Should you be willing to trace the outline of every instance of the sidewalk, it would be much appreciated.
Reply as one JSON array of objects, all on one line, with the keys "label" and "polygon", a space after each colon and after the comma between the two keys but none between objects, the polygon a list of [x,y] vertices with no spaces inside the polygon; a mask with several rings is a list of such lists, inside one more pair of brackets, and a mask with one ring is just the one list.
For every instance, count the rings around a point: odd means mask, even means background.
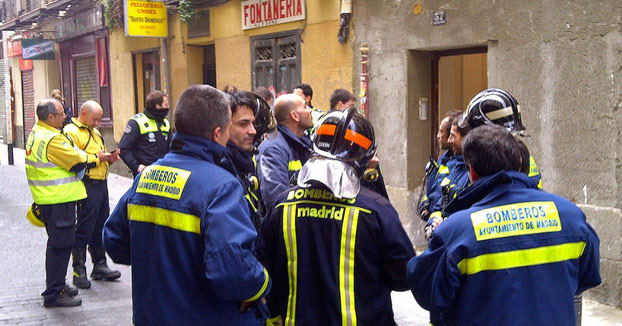
[{"label": "sidewalk", "polygon": [[[111,267],[122,271],[122,276],[117,282],[93,282],[92,289],[79,291],[84,303],[81,307],[57,309],[43,309],[40,294],[45,284],[44,259],[46,235],[44,229],[34,227],[26,222],[24,215],[32,200],[25,178],[24,161],[24,149],[14,149],[14,166],[8,166],[7,146],[0,143],[0,208],[0,241],[3,245],[3,249],[0,253],[0,274],[2,278],[0,290],[0,325],[111,325],[131,325],[131,267],[111,264]],[[394,292],[392,296],[396,323],[401,326],[427,326],[428,313],[417,305],[410,292]],[[607,326],[622,325],[622,311],[584,298],[582,326]],[[133,183],[131,179],[111,173],[108,180],[111,212],[121,197]],[[68,268],[67,280],[71,282],[71,268]]]}]

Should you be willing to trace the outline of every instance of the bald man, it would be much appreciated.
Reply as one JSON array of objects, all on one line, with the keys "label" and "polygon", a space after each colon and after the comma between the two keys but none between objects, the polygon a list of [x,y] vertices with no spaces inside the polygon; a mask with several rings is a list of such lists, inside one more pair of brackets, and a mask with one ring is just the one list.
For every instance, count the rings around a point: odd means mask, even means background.
[{"label": "bald man", "polygon": [[309,139],[303,136],[305,130],[314,127],[310,108],[306,106],[303,98],[295,94],[286,94],[275,99],[274,112],[277,123],[277,134],[269,135],[259,148],[259,153],[257,157],[257,167],[260,186],[264,207],[269,208],[274,204],[278,196],[296,184],[298,172],[311,155],[311,143]]},{"label": "bald man", "polygon": [[73,141],[75,146],[89,154],[105,155],[107,159],[101,162],[96,162],[88,165],[83,180],[88,197],[78,202],[77,213],[77,227],[74,245],[72,249],[73,261],[73,283],[77,288],[86,289],[91,288],[91,283],[87,277],[85,264],[87,245],[91,256],[93,267],[91,278],[95,280],[104,279],[111,282],[121,276],[120,272],[111,270],[107,266],[105,250],[102,244],[102,231],[104,223],[109,215],[109,200],[107,184],[107,178],[109,171],[109,165],[115,162],[119,157],[119,152],[108,153],[102,137],[98,129],[99,123],[103,116],[103,111],[99,103],[89,100],[82,104],[78,118],[72,118],[71,123],[66,125],[63,130],[66,136]]}]

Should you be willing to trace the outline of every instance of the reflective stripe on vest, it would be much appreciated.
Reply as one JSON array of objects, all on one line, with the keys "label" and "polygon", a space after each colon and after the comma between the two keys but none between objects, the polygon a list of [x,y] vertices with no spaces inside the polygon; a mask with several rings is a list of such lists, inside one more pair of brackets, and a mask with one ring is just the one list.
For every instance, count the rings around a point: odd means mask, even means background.
[{"label": "reflective stripe on vest", "polygon": [[164,133],[170,133],[170,124],[167,119],[163,119],[164,125],[159,129],[156,121],[147,117],[144,113],[139,113],[130,118],[135,121],[136,121],[139,127],[141,135],[151,132],[155,132],[160,131]]},{"label": "reflective stripe on vest", "polygon": [[63,203],[75,201],[82,199],[86,197],[86,190],[81,180],[77,177],[75,173],[67,171],[47,159],[47,147],[52,138],[60,134],[49,130],[37,124],[33,128],[28,140],[26,148],[28,154],[25,158],[26,173],[30,189],[35,203],[42,205]]},{"label": "reflective stripe on vest", "polygon": [[301,169],[302,168],[302,164],[300,160],[293,160],[288,162],[288,171],[297,171]]}]

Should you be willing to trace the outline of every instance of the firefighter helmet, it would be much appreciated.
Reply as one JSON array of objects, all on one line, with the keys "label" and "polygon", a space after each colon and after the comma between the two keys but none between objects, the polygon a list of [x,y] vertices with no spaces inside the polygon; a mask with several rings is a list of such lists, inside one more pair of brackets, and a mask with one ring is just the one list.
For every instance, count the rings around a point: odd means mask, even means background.
[{"label": "firefighter helmet", "polygon": [[314,152],[321,156],[340,160],[354,167],[361,176],[369,161],[374,155],[376,151],[375,136],[372,124],[362,115],[357,112],[356,108],[350,108],[343,111],[338,111],[327,114],[321,122],[313,136],[313,142]]},{"label": "firefighter helmet", "polygon": [[459,123],[459,127],[464,128],[468,126],[472,129],[485,124],[494,124],[499,125],[507,129],[513,133],[522,133],[526,129],[522,123],[520,107],[516,99],[511,94],[501,89],[495,88],[491,88],[480,92],[472,98],[464,114],[462,119]]},{"label": "firefighter helmet", "polygon": [[26,216],[30,223],[38,227],[44,227],[44,222],[42,221],[39,208],[37,204],[33,202],[31,206],[29,208]]},{"label": "firefighter helmet", "polygon": [[276,128],[276,121],[269,105],[264,99],[257,95],[251,92],[254,101],[256,105],[255,114],[255,118],[254,127],[256,131],[254,138],[256,143],[260,143],[263,139],[264,134],[274,131]]}]

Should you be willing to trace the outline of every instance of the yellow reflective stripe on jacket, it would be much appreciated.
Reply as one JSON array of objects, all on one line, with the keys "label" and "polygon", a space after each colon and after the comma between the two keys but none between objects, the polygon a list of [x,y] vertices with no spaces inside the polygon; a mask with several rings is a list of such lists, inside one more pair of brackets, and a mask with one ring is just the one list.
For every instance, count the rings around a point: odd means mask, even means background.
[{"label": "yellow reflective stripe on jacket", "polygon": [[134,221],[149,223],[167,227],[177,230],[199,234],[201,234],[200,223],[200,218],[196,216],[171,210],[150,206],[132,204],[128,204],[128,219]]},{"label": "yellow reflective stripe on jacket", "polygon": [[293,161],[289,161],[288,166],[288,171],[297,171],[301,169],[302,167],[301,161],[299,160],[291,160]]},{"label": "yellow reflective stripe on jacket", "polygon": [[440,165],[440,166],[438,170],[437,175],[439,174],[446,175],[444,174],[449,174],[450,172],[449,168],[445,165]]},{"label": "yellow reflective stripe on jacket", "polygon": [[164,125],[159,129],[156,121],[147,117],[144,113],[139,113],[131,117],[131,119],[136,121],[139,127],[141,135],[151,132],[155,132],[159,130],[167,134],[170,130],[170,124],[167,119],[163,119]]},{"label": "yellow reflective stripe on jacket", "polygon": [[346,210],[342,226],[342,230],[340,252],[339,281],[342,325],[347,326],[352,326],[357,324],[355,305],[354,286],[354,269],[355,251],[356,233],[359,213],[359,209],[349,206]]},{"label": "yellow reflective stripe on jacket", "polygon": [[56,164],[55,164],[51,162],[36,162],[26,159],[25,162],[25,164],[36,168],[50,168],[57,167]]},{"label": "yellow reflective stripe on jacket", "polygon": [[283,232],[288,265],[288,279],[289,291],[287,308],[286,312],[285,325],[290,326],[295,325],[297,285],[297,247],[295,223],[296,204],[286,204],[283,208]]},{"label": "yellow reflective stripe on jacket", "polygon": [[529,172],[528,177],[533,177],[538,175],[539,173],[539,169],[535,161],[535,160],[531,155],[530,157],[530,161]]},{"label": "yellow reflective stripe on jacket", "polygon": [[265,267],[263,268],[264,274],[264,278],[265,276],[264,282],[257,294],[256,294],[252,297],[248,299],[244,300],[244,302],[251,302],[256,300],[260,298],[264,293],[269,283],[269,275]]},{"label": "yellow reflective stripe on jacket", "polygon": [[28,184],[32,186],[53,186],[66,184],[81,181],[78,177],[74,175],[75,176],[69,176],[64,178],[51,180],[28,180]]},{"label": "yellow reflective stripe on jacket", "polygon": [[458,263],[458,267],[462,275],[472,275],[484,271],[498,270],[555,263],[580,258],[585,250],[586,242],[577,242],[526,249],[495,253],[485,254],[471,258],[464,258]]}]

